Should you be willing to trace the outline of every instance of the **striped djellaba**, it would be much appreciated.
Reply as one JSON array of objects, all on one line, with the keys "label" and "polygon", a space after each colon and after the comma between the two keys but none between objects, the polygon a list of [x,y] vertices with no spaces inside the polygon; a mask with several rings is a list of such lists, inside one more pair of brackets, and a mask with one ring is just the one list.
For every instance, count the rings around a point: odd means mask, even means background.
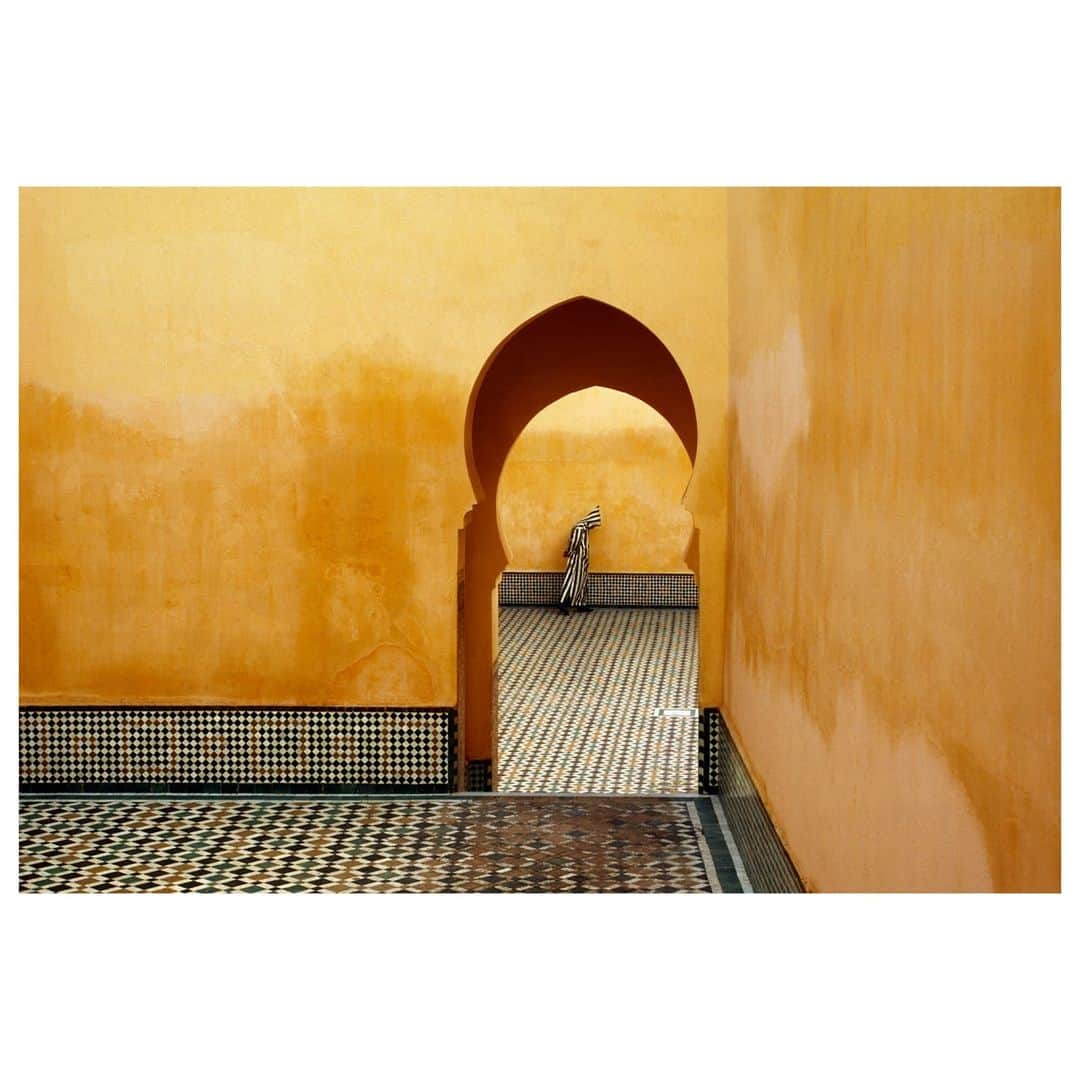
[{"label": "striped djellaba", "polygon": [[589,560],[589,531],[601,525],[600,506],[595,506],[587,515],[573,526],[564,555],[568,561],[559,601],[559,608],[567,615],[572,608],[582,609],[586,608],[586,600]]}]

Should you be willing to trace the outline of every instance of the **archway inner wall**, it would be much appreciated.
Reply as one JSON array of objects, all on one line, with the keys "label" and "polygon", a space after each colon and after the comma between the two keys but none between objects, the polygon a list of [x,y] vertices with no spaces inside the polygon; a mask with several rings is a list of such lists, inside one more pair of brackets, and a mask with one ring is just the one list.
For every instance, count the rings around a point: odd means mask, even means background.
[{"label": "archway inner wall", "polygon": [[603,527],[590,534],[590,571],[601,573],[665,574],[687,572],[686,553],[694,520],[682,504],[693,466],[679,437],[663,417],[636,398],[604,388],[592,388],[559,400],[532,420],[512,447],[502,470],[497,491],[498,519],[509,561],[507,571],[562,574],[566,567],[565,550],[569,528],[587,509],[598,502],[603,512]]}]

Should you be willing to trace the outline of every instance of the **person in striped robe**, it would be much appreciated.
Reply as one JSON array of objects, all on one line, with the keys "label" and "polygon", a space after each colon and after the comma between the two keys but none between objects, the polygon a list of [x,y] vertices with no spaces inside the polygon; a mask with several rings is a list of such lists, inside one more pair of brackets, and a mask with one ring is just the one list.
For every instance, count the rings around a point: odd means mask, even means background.
[{"label": "person in striped robe", "polygon": [[585,603],[587,586],[589,559],[589,531],[601,525],[600,506],[595,506],[587,515],[573,526],[564,556],[568,561],[560,595],[559,608],[564,615],[569,615],[572,608],[583,611],[590,610]]}]

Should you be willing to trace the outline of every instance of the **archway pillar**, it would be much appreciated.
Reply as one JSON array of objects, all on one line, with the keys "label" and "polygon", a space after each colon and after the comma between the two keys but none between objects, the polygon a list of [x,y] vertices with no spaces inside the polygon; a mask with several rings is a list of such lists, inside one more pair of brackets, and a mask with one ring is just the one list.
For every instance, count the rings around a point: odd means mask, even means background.
[{"label": "archway pillar", "polygon": [[707,518],[699,530],[697,566],[693,569],[697,579],[699,598],[698,626],[699,636],[699,700],[702,708],[719,706],[722,700],[724,663],[724,597],[726,570],[726,541],[723,518]]},{"label": "archway pillar", "polygon": [[473,507],[464,531],[464,569],[466,585],[463,598],[464,642],[466,646],[463,668],[464,685],[460,710],[464,728],[465,762],[491,761],[493,777],[496,771],[494,725],[498,700],[497,671],[498,611],[496,593],[498,579],[507,563],[499,541],[494,502],[485,500]]},{"label": "archway pillar", "polygon": [[[702,708],[718,708],[723,704],[727,593],[728,505],[727,495],[728,473],[726,447],[710,438],[703,438],[699,446],[699,454],[685,505],[694,517],[696,540],[688,554],[688,564],[697,577],[699,597],[699,700]],[[696,555],[696,563],[690,563],[690,555]]]}]

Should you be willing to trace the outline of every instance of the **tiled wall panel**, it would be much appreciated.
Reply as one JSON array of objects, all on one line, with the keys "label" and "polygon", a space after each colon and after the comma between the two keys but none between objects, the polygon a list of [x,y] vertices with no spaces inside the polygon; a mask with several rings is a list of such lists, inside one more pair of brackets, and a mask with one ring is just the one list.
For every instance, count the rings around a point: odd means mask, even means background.
[{"label": "tiled wall panel", "polygon": [[456,719],[453,709],[92,707],[20,708],[20,781],[25,790],[39,787],[213,789],[218,785],[278,789],[291,786],[404,791],[451,791],[455,785]]},{"label": "tiled wall panel", "polygon": [[466,768],[466,790],[472,792],[490,792],[492,788],[492,763],[490,759],[478,759],[467,762]]},{"label": "tiled wall panel", "polygon": [[740,854],[754,892],[803,892],[804,887],[771,820],[719,709],[706,708],[701,711],[699,723],[699,777],[701,793],[711,795],[731,832],[733,841]]},{"label": "tiled wall panel", "polygon": [[[589,574],[587,596],[588,604],[598,607],[698,607],[697,583],[693,574],[665,573],[601,573]],[[505,571],[499,583],[499,603],[503,606],[552,606],[557,605],[564,574],[557,572],[523,571]]]}]

